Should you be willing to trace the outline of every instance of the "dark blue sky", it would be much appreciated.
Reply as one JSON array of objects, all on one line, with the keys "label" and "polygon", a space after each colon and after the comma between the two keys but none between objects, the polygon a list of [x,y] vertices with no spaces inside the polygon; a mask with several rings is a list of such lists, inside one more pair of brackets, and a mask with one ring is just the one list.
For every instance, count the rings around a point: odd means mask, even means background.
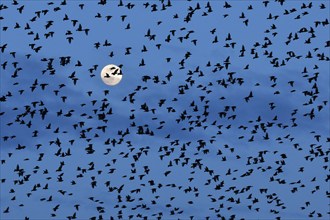
[{"label": "dark blue sky", "polygon": [[[42,2],[36,1],[1,1],[1,165],[1,219],[63,219],[67,218],[88,219],[93,217],[133,219],[149,218],[180,219],[230,218],[241,219],[327,219],[329,215],[329,60],[329,1],[287,1],[282,4],[276,1],[262,2],[228,1],[231,7],[224,1],[125,1],[108,1],[103,5],[93,1]],[[116,86],[110,87],[101,82],[100,71],[107,64],[121,65],[124,79]],[[70,57],[69,64],[61,65],[61,57]],[[140,65],[142,58],[146,66]]]}]

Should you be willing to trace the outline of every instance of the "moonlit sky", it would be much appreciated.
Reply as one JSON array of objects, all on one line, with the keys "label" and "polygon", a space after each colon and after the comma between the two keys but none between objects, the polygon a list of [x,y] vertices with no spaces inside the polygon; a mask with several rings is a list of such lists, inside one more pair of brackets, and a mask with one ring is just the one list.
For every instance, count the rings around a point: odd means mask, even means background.
[{"label": "moonlit sky", "polygon": [[[329,152],[329,86],[329,60],[319,60],[317,53],[329,58],[329,25],[315,25],[315,21],[329,20],[329,1],[286,1],[283,5],[271,0],[267,7],[261,2],[230,1],[231,8],[224,8],[225,1],[171,1],[172,6],[163,11],[161,1],[149,1],[150,5],[145,9],[145,1],[123,1],[123,6],[118,6],[119,1],[109,1],[104,5],[91,1],[69,1],[64,6],[61,2],[19,1],[17,6],[11,1],[1,1],[9,8],[1,10],[1,46],[7,45],[1,56],[1,64],[7,62],[6,68],[1,67],[1,96],[6,98],[1,103],[1,219],[65,219],[75,213],[77,219],[88,219],[92,217],[138,219],[145,217],[156,219],[161,212],[163,219],[199,219],[223,217],[227,219],[234,215],[239,219],[274,219],[278,217],[285,219],[329,219],[329,169],[327,160]],[[117,86],[107,86],[101,80],[100,71],[107,64],[122,65],[123,79]],[[228,82],[228,72],[235,72],[232,77],[245,79],[243,85]],[[189,23],[184,21],[190,7],[194,9],[198,3],[201,9],[195,11]],[[304,91],[315,91],[315,84],[318,90],[316,99],[309,105],[311,97],[304,95]],[[298,32],[304,27],[315,31],[310,44],[304,43],[312,34]],[[217,64],[223,65],[230,56],[230,67],[213,72]],[[266,134],[260,127],[262,123],[274,125],[266,128],[270,139],[264,140]],[[154,135],[138,134],[139,126],[152,131]],[[298,33],[298,39],[285,44],[290,33]],[[70,63],[64,66],[60,65],[60,57],[70,57]],[[275,58],[286,65],[275,67],[269,62]],[[273,43],[267,48],[261,48],[267,37]],[[90,29],[88,35],[76,29],[80,26]],[[37,11],[48,10],[31,22]],[[95,151],[88,155],[85,148],[91,145]],[[150,40],[146,35],[149,29],[156,39]],[[37,52],[32,49],[30,44],[43,47]],[[105,184],[108,180],[114,189],[111,193]],[[110,112],[102,121],[97,114]],[[73,39],[69,45],[67,31],[71,31]],[[43,120],[40,113],[45,107],[48,111]],[[18,165],[24,172],[22,177],[15,170]],[[246,50],[243,58],[239,56],[243,44]],[[286,61],[291,50],[299,59],[293,57]],[[226,88],[217,82],[224,80],[229,84]],[[92,177],[98,182],[95,188],[91,187]],[[276,19],[265,19],[271,14],[280,16]],[[44,33],[54,32],[53,36],[46,39]],[[48,21],[54,21],[50,28],[44,29]],[[259,54],[257,59],[251,52],[252,47]],[[244,101],[252,90],[254,98]],[[308,114],[313,108],[315,116],[312,120]],[[311,2],[313,6],[305,9],[300,7]],[[212,12],[207,12],[206,4],[212,5]],[[223,186],[219,191],[214,188],[223,181]],[[284,15],[285,11],[294,8],[295,12]],[[201,162],[201,168],[192,166],[197,161]],[[265,50],[272,53],[272,58],[265,56]],[[236,106],[235,110],[225,110],[227,106]],[[157,4],[157,11],[152,12],[152,4]],[[62,156],[69,148],[72,155]],[[223,45],[236,42],[234,48]],[[24,114],[28,108],[36,114]],[[188,51],[191,55],[180,64]],[[227,116],[220,118],[219,113],[225,111]],[[170,71],[173,75],[169,81],[166,77]],[[21,184],[15,182],[24,178],[28,178]],[[149,80],[143,82],[143,76],[150,76]],[[211,179],[219,174],[219,182]],[[17,9],[23,5],[24,9],[21,14]],[[135,201],[126,201],[127,194]],[[77,80],[75,85],[72,79],[72,72]],[[143,108],[144,103],[149,107],[147,112]],[[111,46],[103,46],[106,39]],[[131,54],[124,54],[129,46]],[[309,80],[318,73],[317,80]],[[43,91],[40,84],[48,84]],[[160,108],[159,100],[166,100]],[[133,193],[134,189],[141,189],[140,193]],[[126,6],[130,3],[135,5],[130,9]],[[242,22],[249,19],[248,27]],[[204,169],[214,170],[212,175]],[[52,209],[60,203],[58,211]],[[226,41],[229,32],[232,40]],[[95,168],[88,171],[92,162]],[[272,111],[269,103],[276,105]],[[246,18],[239,18],[243,11]],[[144,45],[148,52],[141,52]],[[306,58],[309,51],[313,58]],[[295,81],[292,88],[288,81]],[[217,35],[218,43],[212,43]],[[267,187],[267,193],[259,192]],[[38,84],[31,90],[36,79]],[[27,22],[31,29],[25,30]],[[139,65],[143,58],[145,66]],[[172,40],[165,41],[169,34]],[[135,102],[129,101],[132,94]],[[57,140],[61,142],[60,146],[55,145]],[[94,48],[99,41],[101,47]],[[214,35],[209,31],[216,28]],[[78,4],[84,4],[83,11]],[[66,14],[70,20],[63,20]],[[72,20],[78,20],[74,27]],[[173,37],[170,30],[176,30]],[[269,79],[276,76],[276,82]],[[128,129],[130,134],[122,135]],[[188,157],[188,164],[182,165]],[[149,185],[152,179],[156,185]],[[154,194],[151,188],[158,188]],[[194,31],[185,39],[189,31]],[[47,65],[52,58],[52,66]],[[87,170],[83,174],[79,168]],[[37,33],[40,39],[34,40]],[[322,3],[326,9],[319,8]],[[145,173],[146,165],[150,171]],[[37,159],[43,154],[42,161]],[[107,21],[107,15],[113,16]],[[17,22],[21,28],[15,28]],[[196,46],[191,40],[197,40]],[[308,72],[303,74],[305,66]],[[255,157],[258,163],[252,163]],[[122,192],[117,191],[123,185]],[[191,186],[191,192],[185,192]],[[59,190],[67,191],[63,195]],[[101,18],[95,17],[100,12]],[[242,177],[247,172],[253,173]],[[248,10],[250,4],[254,9]]]}]

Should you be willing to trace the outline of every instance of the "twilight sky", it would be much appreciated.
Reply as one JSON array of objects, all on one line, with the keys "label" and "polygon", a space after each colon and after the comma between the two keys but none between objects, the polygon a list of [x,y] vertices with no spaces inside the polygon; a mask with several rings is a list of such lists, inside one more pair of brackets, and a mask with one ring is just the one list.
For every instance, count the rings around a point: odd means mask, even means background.
[{"label": "twilight sky", "polygon": [[[321,1],[180,1],[9,1],[3,0],[0,5],[1,31],[0,51],[1,91],[1,162],[0,183],[1,219],[133,219],[316,219],[329,219],[329,141],[329,87],[330,83],[329,68],[330,41],[329,36],[329,1]],[[101,81],[100,72],[108,63],[122,67],[123,79],[118,85],[111,87]]]}]

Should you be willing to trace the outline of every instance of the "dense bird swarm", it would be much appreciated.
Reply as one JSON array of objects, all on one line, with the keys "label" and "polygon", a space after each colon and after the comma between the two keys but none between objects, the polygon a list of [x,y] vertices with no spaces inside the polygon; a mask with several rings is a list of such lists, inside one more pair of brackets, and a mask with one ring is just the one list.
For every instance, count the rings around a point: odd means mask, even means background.
[{"label": "dense bird swarm", "polygon": [[[154,1],[14,1],[1,1],[1,68],[1,219],[226,219],[329,219],[329,213],[329,95],[329,1],[323,1],[172,1],[168,0]],[[109,87],[103,84],[99,74],[103,66],[112,63],[121,67],[123,79],[116,87]]]}]

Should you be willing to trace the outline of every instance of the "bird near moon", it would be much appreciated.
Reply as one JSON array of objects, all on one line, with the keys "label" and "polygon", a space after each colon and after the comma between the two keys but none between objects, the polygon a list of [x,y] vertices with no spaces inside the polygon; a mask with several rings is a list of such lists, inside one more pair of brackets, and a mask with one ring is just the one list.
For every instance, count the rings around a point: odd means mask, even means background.
[{"label": "bird near moon", "polygon": [[113,64],[109,64],[104,67],[101,72],[101,78],[102,80],[106,85],[113,86],[117,85],[121,81],[123,76],[121,71],[120,67],[117,66]]}]

